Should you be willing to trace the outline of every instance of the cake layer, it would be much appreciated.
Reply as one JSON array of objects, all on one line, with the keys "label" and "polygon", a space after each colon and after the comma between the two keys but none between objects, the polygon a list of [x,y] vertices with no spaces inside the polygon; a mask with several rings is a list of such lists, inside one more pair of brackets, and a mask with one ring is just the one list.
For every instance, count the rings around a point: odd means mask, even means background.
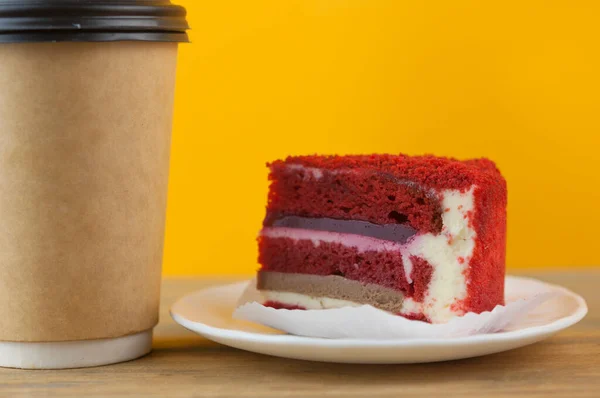
[{"label": "cake layer", "polygon": [[408,225],[398,224],[388,224],[380,225],[358,220],[341,220],[329,218],[314,218],[284,215],[275,213],[268,213],[264,221],[263,225],[267,227],[273,227],[294,228],[306,230],[311,230],[351,234],[363,236],[400,243],[405,243],[418,232]]},{"label": "cake layer", "polygon": [[269,165],[272,169],[283,166],[307,171],[311,177],[318,179],[324,177],[327,172],[338,174],[367,171],[373,173],[384,173],[400,181],[409,181],[426,189],[443,190],[465,190],[474,185],[487,189],[490,185],[499,184],[505,188],[498,192],[497,199],[503,200],[502,191],[506,192],[504,180],[493,162],[487,159],[474,159],[461,161],[453,158],[437,157],[429,155],[423,156],[411,156],[400,154],[395,155],[385,154],[376,155],[316,156],[291,156],[284,160],[276,160]]},{"label": "cake layer", "polygon": [[380,309],[396,313],[401,313],[404,295],[397,290],[388,288],[375,284],[366,284],[335,275],[324,276],[304,274],[259,271],[257,278],[257,289],[264,291],[268,291],[272,293],[265,296],[268,300],[301,306],[308,309],[307,300],[293,303],[293,296],[287,295],[275,294],[271,292],[282,293],[293,293],[315,298],[323,298],[339,300],[356,304],[368,304]]},{"label": "cake layer", "polygon": [[269,212],[309,218],[328,218],[340,220],[359,220],[381,225],[396,224],[404,225],[421,232],[439,232],[441,228],[441,214],[443,210],[440,203],[440,199],[435,192],[411,181],[398,179],[387,173],[364,170],[321,170],[313,168],[309,169],[297,165],[276,163],[272,165],[270,177],[272,181],[269,196]]}]

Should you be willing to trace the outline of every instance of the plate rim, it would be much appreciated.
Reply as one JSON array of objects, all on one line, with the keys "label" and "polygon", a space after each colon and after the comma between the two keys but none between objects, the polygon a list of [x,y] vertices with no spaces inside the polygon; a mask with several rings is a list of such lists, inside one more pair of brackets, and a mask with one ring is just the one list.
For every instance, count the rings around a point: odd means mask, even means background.
[{"label": "plate rim", "polygon": [[578,305],[577,309],[570,314],[543,325],[533,326],[517,330],[458,337],[434,338],[384,339],[344,338],[334,339],[286,334],[269,334],[236,330],[216,327],[200,322],[191,321],[177,313],[175,310],[178,304],[192,296],[208,290],[239,285],[246,285],[252,280],[215,285],[200,289],[180,297],[170,308],[169,312],[174,321],[189,330],[213,340],[211,337],[230,340],[241,340],[254,343],[265,343],[273,345],[291,345],[296,347],[315,346],[319,347],[336,348],[359,345],[373,347],[413,347],[421,345],[432,346],[445,346],[449,344],[460,346],[470,345],[478,343],[486,343],[516,341],[538,336],[548,336],[565,329],[577,323],[584,318],[588,311],[587,305],[583,297],[562,286],[545,282],[535,278],[528,277],[507,275],[506,279],[526,280],[541,283],[575,299]]}]

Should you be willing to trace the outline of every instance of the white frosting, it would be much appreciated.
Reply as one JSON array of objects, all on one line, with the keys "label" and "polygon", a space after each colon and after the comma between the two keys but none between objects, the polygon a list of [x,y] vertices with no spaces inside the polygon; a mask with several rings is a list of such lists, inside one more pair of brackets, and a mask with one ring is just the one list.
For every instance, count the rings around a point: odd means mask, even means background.
[{"label": "white frosting", "polygon": [[423,304],[415,301],[411,298],[404,298],[404,299],[402,303],[402,309],[401,313],[406,314],[419,314],[423,312]]},{"label": "white frosting", "polygon": [[[420,311],[415,312],[423,312],[432,322],[437,323],[445,322],[454,316],[463,314],[455,312],[452,305],[466,298],[467,292],[465,273],[472,255],[475,244],[476,233],[471,224],[472,213],[474,209],[473,196],[474,186],[469,191],[462,193],[456,190],[449,190],[443,191],[442,207],[444,210],[442,214],[443,227],[441,233],[436,235],[431,233],[418,235],[402,249],[405,256],[415,256],[425,259],[433,268],[431,280]],[[418,305],[413,306],[418,309]]]},{"label": "white frosting", "polygon": [[350,306],[354,307],[363,305],[355,302],[330,298],[324,297],[315,297],[302,294],[288,292],[284,292],[264,290],[261,293],[265,301],[273,301],[292,306],[298,306],[307,309],[326,309],[346,307]]},{"label": "white frosting", "polygon": [[323,175],[323,171],[322,170],[318,168],[308,167],[298,164],[289,164],[285,166],[289,170],[298,170],[303,171],[305,172],[305,176],[311,176],[317,180],[321,179]]},{"label": "white frosting", "polygon": [[401,252],[402,257],[405,276],[408,283],[411,284],[413,283],[412,276],[413,266],[412,262],[410,258],[410,253],[409,253],[405,250],[400,250]]}]

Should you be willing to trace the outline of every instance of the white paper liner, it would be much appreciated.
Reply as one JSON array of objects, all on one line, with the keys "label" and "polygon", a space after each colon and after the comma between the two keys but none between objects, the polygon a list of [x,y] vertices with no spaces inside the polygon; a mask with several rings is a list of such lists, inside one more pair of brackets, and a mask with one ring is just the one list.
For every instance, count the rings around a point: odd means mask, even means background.
[{"label": "white paper liner", "polygon": [[513,283],[506,285],[505,306],[496,306],[492,311],[479,314],[471,313],[455,318],[444,324],[432,324],[411,320],[380,310],[368,305],[321,310],[289,310],[266,307],[259,303],[261,296],[257,290],[255,281],[251,281],[248,287],[239,300],[238,307],[234,312],[233,317],[259,323],[294,335],[335,339],[346,338],[373,339],[397,339],[461,337],[479,334],[493,333],[511,329],[511,325],[516,323],[541,304],[560,294],[551,286],[528,279],[518,279]]}]

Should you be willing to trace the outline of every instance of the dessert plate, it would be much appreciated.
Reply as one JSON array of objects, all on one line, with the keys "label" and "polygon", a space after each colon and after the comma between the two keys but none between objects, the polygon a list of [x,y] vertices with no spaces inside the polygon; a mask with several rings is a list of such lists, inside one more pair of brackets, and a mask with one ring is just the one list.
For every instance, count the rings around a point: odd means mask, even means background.
[{"label": "dessert plate", "polygon": [[[545,302],[510,327],[510,331],[453,338],[391,339],[387,340],[365,339],[329,339],[289,335],[277,330],[247,321],[233,319],[232,314],[238,304],[238,300],[248,285],[247,281],[239,283],[207,288],[183,297],[172,306],[171,315],[176,322],[188,329],[218,343],[253,352],[281,357],[324,362],[389,364],[434,362],[467,358],[501,352],[538,342],[580,321],[587,312],[587,305],[582,297],[562,287],[546,284],[547,288],[557,293],[553,298]],[[529,283],[538,287],[542,282],[527,278],[508,276],[506,282],[508,291],[511,284]]]}]

